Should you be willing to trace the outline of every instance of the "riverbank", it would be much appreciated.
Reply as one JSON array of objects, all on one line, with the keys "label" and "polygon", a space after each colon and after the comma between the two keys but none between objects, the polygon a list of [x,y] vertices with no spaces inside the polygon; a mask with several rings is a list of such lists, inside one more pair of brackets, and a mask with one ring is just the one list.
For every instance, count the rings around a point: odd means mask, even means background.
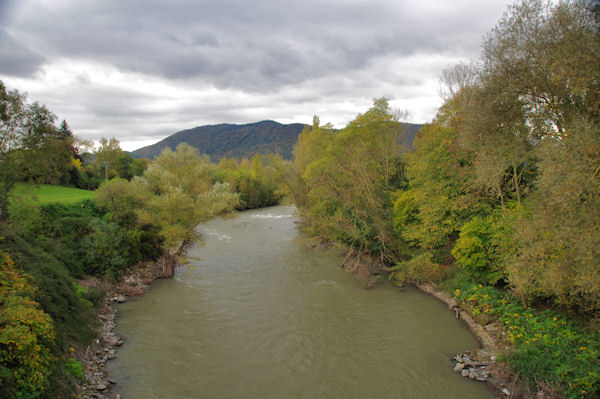
[{"label": "riverbank", "polygon": [[94,278],[77,282],[86,288],[95,287],[102,287],[106,293],[102,304],[98,310],[98,337],[83,351],[78,356],[83,367],[84,379],[81,383],[80,390],[82,399],[96,399],[119,398],[119,394],[111,395],[110,388],[117,383],[106,370],[106,363],[116,357],[116,349],[124,343],[123,338],[114,333],[115,320],[117,313],[116,304],[121,303],[144,294],[145,292],[156,279],[172,277],[177,258],[173,256],[153,262],[140,263],[134,266],[128,271],[119,283],[107,283]]},{"label": "riverbank", "polygon": [[[498,362],[499,355],[510,352],[511,348],[506,342],[504,330],[497,321],[483,324],[473,318],[468,307],[460,303],[449,294],[431,283],[419,283],[409,280],[407,283],[417,288],[422,292],[432,296],[448,306],[448,310],[454,313],[457,319],[462,320],[480,343],[482,347],[473,351],[458,353],[452,360],[456,361],[454,370],[466,378],[479,382],[487,383],[498,398],[526,398],[525,394],[506,364]],[[390,272],[377,259],[373,259],[367,255],[351,251],[346,254],[340,266],[347,271],[356,275],[358,280],[364,287],[369,289],[375,287],[378,275]]]},{"label": "riverbank", "polygon": [[492,322],[484,325],[475,320],[466,308],[459,303],[449,294],[429,283],[420,284],[412,282],[419,290],[432,296],[447,305],[449,310],[455,312],[456,318],[463,321],[478,340],[482,347],[471,352],[460,353],[455,356],[456,365],[454,370],[461,373],[463,377],[481,381],[477,374],[469,373],[470,370],[476,370],[483,365],[486,374],[485,381],[499,398],[525,398],[524,394],[515,377],[505,364],[498,362],[499,355],[509,352],[510,348],[503,337],[504,333],[502,328],[497,321]]}]

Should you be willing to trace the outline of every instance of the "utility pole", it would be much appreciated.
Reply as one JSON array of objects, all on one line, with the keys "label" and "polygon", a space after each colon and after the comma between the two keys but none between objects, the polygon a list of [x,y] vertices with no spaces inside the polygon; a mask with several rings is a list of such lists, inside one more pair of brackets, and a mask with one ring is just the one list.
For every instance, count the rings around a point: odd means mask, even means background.
[{"label": "utility pole", "polygon": [[103,161],[104,166],[105,170],[105,180],[108,180],[108,168],[110,165],[108,161]]}]

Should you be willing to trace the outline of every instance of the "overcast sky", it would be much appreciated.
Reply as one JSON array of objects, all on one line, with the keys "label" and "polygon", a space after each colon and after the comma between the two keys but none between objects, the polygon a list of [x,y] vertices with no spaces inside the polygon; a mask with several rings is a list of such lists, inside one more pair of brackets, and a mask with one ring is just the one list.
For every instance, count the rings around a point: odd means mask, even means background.
[{"label": "overcast sky", "polygon": [[477,60],[483,37],[495,24],[511,1],[499,0],[390,0],[370,1],[348,0],[305,0],[301,1],[249,0],[228,1],[222,0],[0,0],[0,78],[7,86],[29,94],[30,99],[44,104],[61,119],[66,119],[77,137],[95,140],[104,137],[117,137],[124,149],[132,150],[157,141],[177,131],[205,124],[254,122],[269,119],[284,123],[311,123],[313,114],[339,128],[370,107],[373,98],[387,96],[393,108],[408,109],[415,124],[430,121],[441,103],[439,92],[439,77],[443,68],[463,60]]}]

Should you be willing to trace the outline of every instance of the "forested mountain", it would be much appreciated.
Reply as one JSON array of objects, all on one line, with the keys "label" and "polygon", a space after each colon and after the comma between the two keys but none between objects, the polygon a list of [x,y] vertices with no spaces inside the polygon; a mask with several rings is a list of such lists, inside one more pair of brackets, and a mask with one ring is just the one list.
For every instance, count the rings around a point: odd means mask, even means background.
[{"label": "forested mountain", "polygon": [[178,132],[152,145],[141,148],[132,152],[133,158],[153,158],[159,155],[162,150],[168,147],[175,149],[177,145],[184,142],[198,149],[202,153],[209,155],[214,162],[224,157],[250,158],[256,153],[263,153],[276,152],[286,159],[290,159],[293,146],[297,141],[297,136],[305,126],[299,123],[286,125],[271,121],[263,121],[254,123],[241,125],[231,124],[221,124],[196,127]]},{"label": "forested mountain", "polygon": [[[241,159],[242,158],[250,158],[257,153],[278,153],[285,159],[292,159],[292,147],[296,144],[298,136],[306,125],[296,123],[287,125],[267,120],[254,123],[240,125],[234,124],[221,124],[196,127],[178,132],[152,145],[135,150],[130,154],[135,158],[155,158],[165,148],[175,149],[177,145],[184,142],[198,149],[202,153],[209,155],[213,161],[217,161],[224,157]],[[416,133],[422,125],[408,124],[407,134],[403,137],[402,144],[412,148],[412,144]]]}]

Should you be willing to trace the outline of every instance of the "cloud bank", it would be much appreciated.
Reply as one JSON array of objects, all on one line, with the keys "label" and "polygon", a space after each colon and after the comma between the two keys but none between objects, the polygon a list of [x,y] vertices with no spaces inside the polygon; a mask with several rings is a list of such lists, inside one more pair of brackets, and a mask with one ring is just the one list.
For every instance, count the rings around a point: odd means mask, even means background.
[{"label": "cloud bank", "polygon": [[390,98],[392,106],[410,110],[414,122],[430,121],[440,103],[438,79],[443,68],[461,60],[477,58],[483,36],[500,17],[508,2],[503,0],[477,1],[383,1],[329,0],[280,1],[102,0],[10,0],[0,3],[0,77],[9,87],[28,92],[31,99],[44,103],[62,119],[67,119],[77,136],[94,140],[115,136],[130,150],[154,142],[178,130],[204,124],[227,122],[242,123],[271,119],[285,123],[296,122],[310,123],[314,114],[340,127],[368,108],[373,98],[383,96]]}]

